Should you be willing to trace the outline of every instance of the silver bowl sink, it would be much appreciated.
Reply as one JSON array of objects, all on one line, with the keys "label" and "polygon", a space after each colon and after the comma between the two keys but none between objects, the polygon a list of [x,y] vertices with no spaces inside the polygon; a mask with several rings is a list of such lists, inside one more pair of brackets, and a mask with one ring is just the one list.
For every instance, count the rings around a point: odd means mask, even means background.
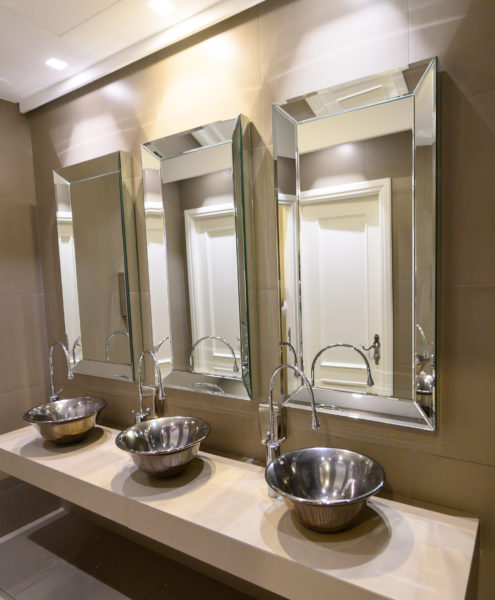
[{"label": "silver bowl sink", "polygon": [[265,477],[269,486],[284,498],[285,502],[299,520],[310,529],[323,532],[332,532],[341,530],[351,525],[365,505],[368,497],[378,492],[384,484],[385,474],[380,464],[367,456],[348,450],[332,448],[305,448],[285,453],[270,463],[265,472]]},{"label": "silver bowl sink", "polygon": [[128,428],[120,433],[115,440],[118,447],[123,450],[129,452],[134,462],[139,469],[150,475],[161,477],[168,477],[180,473],[191,460],[197,455],[200,444],[210,433],[210,427],[208,423],[198,418],[178,416],[159,418],[137,424]]},{"label": "silver bowl sink", "polygon": [[84,437],[95,425],[97,416],[106,405],[105,400],[93,397],[80,397],[76,398],[57,400],[32,408],[23,415],[23,419],[35,425],[43,438],[56,443],[66,443],[78,441]]}]

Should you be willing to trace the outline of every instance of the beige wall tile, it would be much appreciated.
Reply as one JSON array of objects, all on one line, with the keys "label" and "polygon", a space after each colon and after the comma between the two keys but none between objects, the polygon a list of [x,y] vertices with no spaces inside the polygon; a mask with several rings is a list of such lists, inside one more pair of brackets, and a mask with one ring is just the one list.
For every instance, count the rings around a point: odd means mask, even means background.
[{"label": "beige wall tile", "polygon": [[30,137],[29,122],[26,116],[20,114],[17,105],[0,99],[0,130],[2,134],[0,145],[0,163],[2,167],[0,173],[0,196],[5,196],[11,198],[21,198],[34,201],[34,180],[32,151]]},{"label": "beige wall tile", "polygon": [[18,390],[8,393],[0,394],[1,415],[0,424],[0,433],[3,433],[26,426],[26,422],[22,418],[23,414],[31,408],[47,401],[47,389],[44,385],[39,387],[27,388]]},{"label": "beige wall tile", "polygon": [[[38,221],[37,208],[34,197],[19,200],[17,196],[11,197],[3,196],[2,189],[0,182],[0,255],[1,259],[0,280],[0,295],[21,294],[35,294],[43,292],[43,285],[38,238]],[[2,162],[2,173],[5,168]]]},{"label": "beige wall tile", "polygon": [[0,331],[2,331],[2,344],[0,344],[0,392],[5,393],[39,386],[46,384],[46,339],[43,294],[38,295],[6,296],[0,296]]}]

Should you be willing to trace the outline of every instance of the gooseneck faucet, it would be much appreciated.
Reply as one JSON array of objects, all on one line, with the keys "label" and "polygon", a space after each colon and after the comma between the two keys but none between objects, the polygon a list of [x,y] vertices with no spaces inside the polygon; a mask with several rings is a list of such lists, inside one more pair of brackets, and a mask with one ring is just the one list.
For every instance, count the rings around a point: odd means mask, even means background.
[{"label": "gooseneck faucet", "polygon": [[107,336],[105,344],[105,359],[108,363],[110,359],[110,343],[113,337],[117,335],[124,335],[130,338],[129,333],[129,332],[121,330],[117,330],[112,332]]},{"label": "gooseneck faucet", "polygon": [[344,347],[352,349],[358,353],[362,358],[366,366],[367,372],[367,385],[370,387],[374,386],[374,381],[371,374],[371,370],[370,365],[368,360],[361,350],[354,346],[350,344],[346,343],[336,343],[327,346],[318,351],[314,358],[312,362],[311,369],[311,385],[314,386],[315,378],[314,374],[316,362],[321,355],[326,351],[330,349],[340,347]]},{"label": "gooseneck faucet", "polygon": [[59,396],[62,391],[62,388],[55,393],[54,380],[54,368],[53,355],[55,347],[58,345],[62,348],[67,362],[67,370],[68,368],[67,377],[69,380],[74,378],[71,367],[69,353],[64,343],[59,340],[57,340],[51,344],[49,351],[49,365],[50,387],[50,401],[55,401],[59,399]]},{"label": "gooseneck faucet", "polygon": [[75,366],[76,362],[76,350],[77,346],[81,347],[82,348],[81,340],[81,336],[78,336],[74,342],[73,346],[72,347],[72,353],[73,363]]},{"label": "gooseneck faucet", "polygon": [[193,344],[189,357],[190,368],[192,372],[194,369],[194,362],[193,355],[196,348],[199,344],[205,340],[209,339],[216,340],[221,342],[227,346],[231,352],[233,359],[233,371],[238,372],[239,370],[236,358],[234,349],[227,340],[218,336],[213,336],[209,335],[203,337],[199,339]]},{"label": "gooseneck faucet", "polygon": [[157,373],[159,380],[159,391],[158,400],[165,400],[165,395],[163,387],[161,370],[154,354],[151,350],[146,349],[141,352],[138,363],[138,387],[139,411],[133,411],[136,424],[140,423],[152,412],[151,408],[144,409],[143,402],[143,393],[142,370],[143,359],[145,355],[149,355],[153,360],[155,371],[155,376]]},{"label": "gooseneck faucet", "polygon": [[280,423],[278,421],[281,414],[280,407],[277,411],[277,417],[275,414],[275,406],[273,400],[273,387],[276,375],[283,369],[292,369],[302,380],[304,385],[308,388],[312,412],[312,429],[316,430],[320,428],[320,424],[316,410],[316,406],[312,387],[303,372],[297,367],[291,364],[284,363],[273,370],[270,380],[268,401],[269,413],[269,422],[270,428],[264,441],[267,452],[266,458],[267,465],[280,455],[280,444],[286,439],[284,430],[279,437]]}]

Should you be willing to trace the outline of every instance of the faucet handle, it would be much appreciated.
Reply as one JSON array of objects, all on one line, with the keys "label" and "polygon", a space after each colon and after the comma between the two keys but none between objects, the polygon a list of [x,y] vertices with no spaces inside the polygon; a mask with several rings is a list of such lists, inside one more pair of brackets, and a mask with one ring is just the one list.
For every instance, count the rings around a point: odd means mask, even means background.
[{"label": "faucet handle", "polygon": [[59,400],[60,394],[62,393],[63,389],[64,388],[60,388],[57,392],[55,392],[49,397],[51,402]]},{"label": "faucet handle", "polygon": [[135,423],[138,424],[142,422],[146,419],[146,417],[150,415],[151,411],[151,408],[147,408],[142,411],[131,410],[135,417]]}]

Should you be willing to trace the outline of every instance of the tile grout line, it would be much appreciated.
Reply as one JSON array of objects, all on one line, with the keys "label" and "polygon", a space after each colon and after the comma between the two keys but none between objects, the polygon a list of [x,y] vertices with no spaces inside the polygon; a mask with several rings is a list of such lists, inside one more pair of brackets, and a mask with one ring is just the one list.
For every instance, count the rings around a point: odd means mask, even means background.
[{"label": "tile grout line", "polygon": [[66,508],[60,507],[54,511],[13,531],[1,537],[0,538],[0,545],[25,532],[53,518],[58,515],[66,512]]}]

